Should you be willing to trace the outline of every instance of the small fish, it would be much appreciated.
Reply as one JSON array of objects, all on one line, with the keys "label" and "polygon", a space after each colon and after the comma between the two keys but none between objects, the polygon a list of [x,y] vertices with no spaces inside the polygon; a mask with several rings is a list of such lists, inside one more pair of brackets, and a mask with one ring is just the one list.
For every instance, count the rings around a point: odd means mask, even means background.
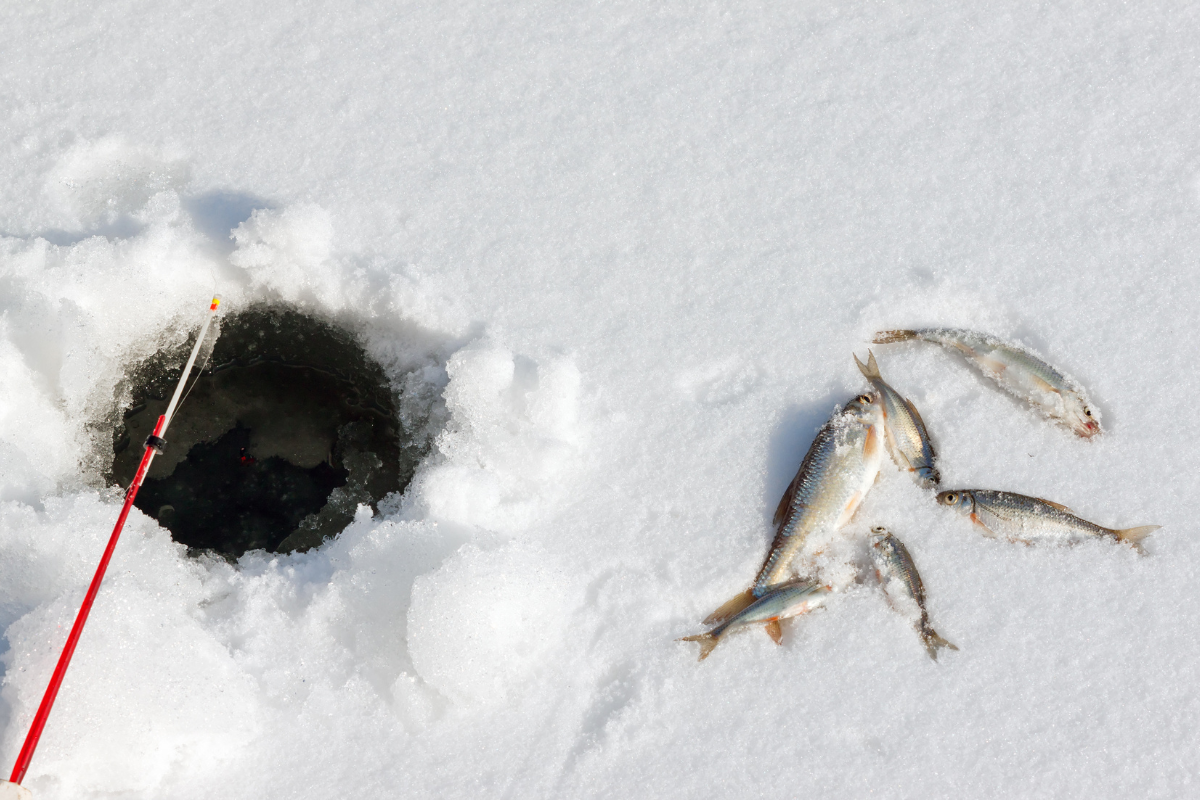
[{"label": "small fish", "polygon": [[1141,540],[1162,526],[1152,525],[1123,529],[1111,529],[1100,526],[1078,517],[1066,506],[1042,499],[1008,492],[985,490],[957,490],[938,493],[936,500],[941,504],[954,508],[982,527],[991,536],[1028,544],[1039,542],[1071,544],[1094,537],[1107,537],[1132,545],[1141,552]]},{"label": "small fish", "polygon": [[809,580],[800,579],[779,585],[706,633],[685,637],[677,641],[694,641],[699,643],[701,648],[698,660],[704,660],[729,631],[753,624],[765,623],[766,631],[777,644],[781,644],[782,634],[779,620],[805,614],[824,604],[831,590],[829,586],[817,584]]},{"label": "small fish", "polygon": [[789,580],[791,562],[811,536],[836,531],[849,521],[878,476],[883,452],[882,409],[878,397],[864,393],[837,410],[818,432],[796,475],[775,512],[774,521],[777,531],[769,552],[751,588],[729,600],[705,619],[703,624],[714,624],[729,619],[776,586]]},{"label": "small fish", "polygon": [[860,370],[880,396],[884,410],[885,430],[893,459],[901,469],[909,470],[923,488],[932,489],[941,481],[935,465],[936,456],[927,429],[916,407],[882,379],[874,355],[869,351],[868,363],[864,366],[855,354],[854,359]]},{"label": "small fish", "polygon": [[958,647],[941,637],[931,625],[925,603],[926,599],[922,580],[908,551],[901,541],[881,526],[871,528],[870,542],[876,574],[892,608],[908,617],[921,638],[931,659],[936,661],[939,649],[946,647],[957,651]]},{"label": "small fish", "polygon": [[882,344],[917,339],[938,344],[961,353],[986,376],[1012,395],[1029,403],[1047,417],[1068,428],[1081,437],[1089,438],[1101,432],[1099,413],[1078,383],[1027,349],[984,333],[960,329],[932,328],[928,329],[880,331],[874,336],[873,343]]}]

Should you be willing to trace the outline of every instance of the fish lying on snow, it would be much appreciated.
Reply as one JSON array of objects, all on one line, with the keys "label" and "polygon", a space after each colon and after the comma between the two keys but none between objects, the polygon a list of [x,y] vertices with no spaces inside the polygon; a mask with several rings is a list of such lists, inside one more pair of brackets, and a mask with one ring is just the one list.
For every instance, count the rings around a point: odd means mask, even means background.
[{"label": "fish lying on snow", "polygon": [[703,623],[712,624],[726,621],[790,577],[791,562],[811,536],[835,531],[849,521],[878,476],[883,451],[882,410],[878,397],[865,393],[836,411],[818,432],[796,475],[777,508],[774,518],[777,532],[768,555],[751,588],[733,598],[707,617]]},{"label": "fish lying on snow", "polygon": [[1123,529],[1111,529],[1100,526],[1078,517],[1065,506],[1042,499],[1008,492],[985,490],[956,490],[939,493],[936,501],[967,515],[990,535],[1028,544],[1038,542],[1070,544],[1096,537],[1106,537],[1130,544],[1140,551],[1142,539],[1162,526],[1152,525]]},{"label": "fish lying on snow", "polygon": [[864,365],[854,356],[855,363],[879,395],[883,408],[887,438],[893,458],[900,467],[913,473],[919,484],[928,489],[934,488],[940,481],[940,476],[935,466],[936,455],[925,425],[915,406],[883,380],[873,353],[869,353],[868,363]]},{"label": "fish lying on snow", "polygon": [[881,331],[874,336],[873,343],[882,344],[918,339],[938,344],[961,353],[984,374],[1012,395],[1028,402],[1047,416],[1082,437],[1089,438],[1101,432],[1099,413],[1078,383],[1025,348],[986,334],[962,329],[931,328],[927,329]]},{"label": "fish lying on snow", "polygon": [[824,604],[830,592],[830,587],[807,580],[795,580],[775,587],[729,618],[706,633],[685,637],[678,641],[694,641],[699,643],[701,648],[698,660],[704,660],[728,632],[751,624],[764,623],[767,632],[777,644],[781,643],[782,635],[780,620],[804,614]]},{"label": "fish lying on snow", "polygon": [[871,553],[877,576],[892,608],[909,618],[922,640],[931,659],[937,660],[938,651],[942,648],[959,649],[955,645],[942,638],[931,625],[925,602],[925,592],[922,580],[909,553],[901,541],[881,526],[871,528],[870,542],[872,547]]}]

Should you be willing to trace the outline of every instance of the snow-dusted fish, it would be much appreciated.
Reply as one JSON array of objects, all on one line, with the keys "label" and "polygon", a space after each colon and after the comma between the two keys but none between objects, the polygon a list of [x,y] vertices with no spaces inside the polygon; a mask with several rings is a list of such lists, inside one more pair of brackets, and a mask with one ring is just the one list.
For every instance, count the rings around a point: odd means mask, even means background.
[{"label": "snow-dusted fish", "polygon": [[780,620],[804,614],[824,604],[830,592],[830,587],[806,580],[796,580],[775,587],[752,603],[706,633],[685,637],[678,641],[695,641],[701,645],[699,660],[704,660],[728,632],[748,625],[764,623],[767,632],[777,644],[781,644],[782,634]]},{"label": "snow-dusted fish", "polygon": [[883,380],[873,353],[869,353],[869,358],[866,366],[854,356],[855,363],[879,395],[884,413],[886,434],[892,456],[898,466],[911,472],[922,487],[932,490],[941,480],[935,465],[936,455],[925,425],[915,406]]},{"label": "snow-dusted fish", "polygon": [[873,338],[874,343],[883,344],[917,339],[938,344],[961,353],[986,376],[1012,395],[1029,403],[1049,418],[1068,428],[1081,437],[1089,438],[1101,432],[1099,413],[1077,382],[1027,349],[987,334],[963,329],[930,328],[928,329],[880,331]]},{"label": "snow-dusted fish", "polygon": [[926,597],[922,580],[908,551],[901,541],[881,526],[871,528],[870,542],[872,547],[872,557],[880,584],[892,607],[911,621],[920,636],[931,659],[936,661],[939,649],[946,647],[957,651],[958,647],[941,637],[931,625],[926,607]]},{"label": "snow-dusted fish", "polygon": [[1162,526],[1150,525],[1124,529],[1112,529],[1100,526],[1079,517],[1063,505],[1042,499],[1009,492],[976,489],[947,491],[937,494],[937,501],[968,516],[991,536],[1028,544],[1040,542],[1063,544],[1071,544],[1097,537],[1109,538],[1132,545],[1140,551],[1142,539]]},{"label": "snow-dusted fish", "polygon": [[883,450],[883,416],[879,399],[870,393],[857,397],[843,408],[838,408],[818,432],[796,475],[777,508],[774,518],[777,531],[769,553],[751,588],[733,598],[707,617],[704,624],[713,624],[727,620],[775,587],[791,579],[791,562],[811,536],[835,531],[849,521],[878,476]]}]

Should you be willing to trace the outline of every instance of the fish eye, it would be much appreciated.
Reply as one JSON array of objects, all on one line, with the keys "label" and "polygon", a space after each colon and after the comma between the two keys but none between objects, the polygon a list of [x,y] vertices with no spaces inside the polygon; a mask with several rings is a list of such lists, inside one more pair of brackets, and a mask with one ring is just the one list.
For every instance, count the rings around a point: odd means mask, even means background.
[{"label": "fish eye", "polygon": [[886,533],[886,528],[883,526],[873,526],[871,529],[872,532],[881,534]]},{"label": "fish eye", "polygon": [[864,404],[870,404],[873,402],[873,398],[869,395],[863,394],[855,398],[856,402]]},{"label": "fish eye", "polygon": [[1091,413],[1090,409],[1085,408],[1084,410],[1084,414],[1089,417],[1093,416],[1092,415],[1092,411]]},{"label": "fish eye", "polygon": [[957,501],[957,495],[952,492],[947,492],[943,497],[943,502],[948,505],[954,505]]}]

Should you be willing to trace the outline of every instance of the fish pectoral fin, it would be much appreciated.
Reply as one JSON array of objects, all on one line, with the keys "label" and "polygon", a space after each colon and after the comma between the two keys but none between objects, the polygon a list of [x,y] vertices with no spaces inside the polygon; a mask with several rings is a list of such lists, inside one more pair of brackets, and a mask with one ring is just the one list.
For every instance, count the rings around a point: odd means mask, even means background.
[{"label": "fish pectoral fin", "polygon": [[848,501],[834,524],[835,529],[840,528],[848,523],[853,517],[865,494],[862,492],[856,492]]},{"label": "fish pectoral fin", "polygon": [[990,529],[979,517],[977,513],[972,512],[969,519],[984,530],[987,536],[994,538],[996,537],[995,532]]},{"label": "fish pectoral fin", "polygon": [[863,446],[864,459],[869,460],[873,458],[880,445],[879,437],[876,428],[873,424],[867,431]]},{"label": "fish pectoral fin", "polygon": [[753,603],[756,599],[752,589],[747,589],[727,601],[703,620],[703,624],[708,625],[719,624],[729,619]]},{"label": "fish pectoral fin", "polygon": [[777,645],[782,645],[782,631],[780,623],[778,619],[767,621],[764,630]]},{"label": "fish pectoral fin", "polygon": [[1008,365],[997,359],[984,355],[976,355],[977,364],[988,374],[998,378],[1007,369]]},{"label": "fish pectoral fin", "polygon": [[1061,394],[1060,390],[1036,374],[1030,374],[1029,376],[1038,387],[1044,391],[1055,394]]},{"label": "fish pectoral fin", "polygon": [[888,452],[892,459],[898,468],[910,470],[913,469],[910,461],[900,448],[890,427],[885,427],[885,441]]},{"label": "fish pectoral fin", "polygon": [[1062,504],[1047,500],[1043,498],[1033,498],[1040,502],[1052,507],[1060,511],[1074,515],[1076,514],[1072,509]]}]

